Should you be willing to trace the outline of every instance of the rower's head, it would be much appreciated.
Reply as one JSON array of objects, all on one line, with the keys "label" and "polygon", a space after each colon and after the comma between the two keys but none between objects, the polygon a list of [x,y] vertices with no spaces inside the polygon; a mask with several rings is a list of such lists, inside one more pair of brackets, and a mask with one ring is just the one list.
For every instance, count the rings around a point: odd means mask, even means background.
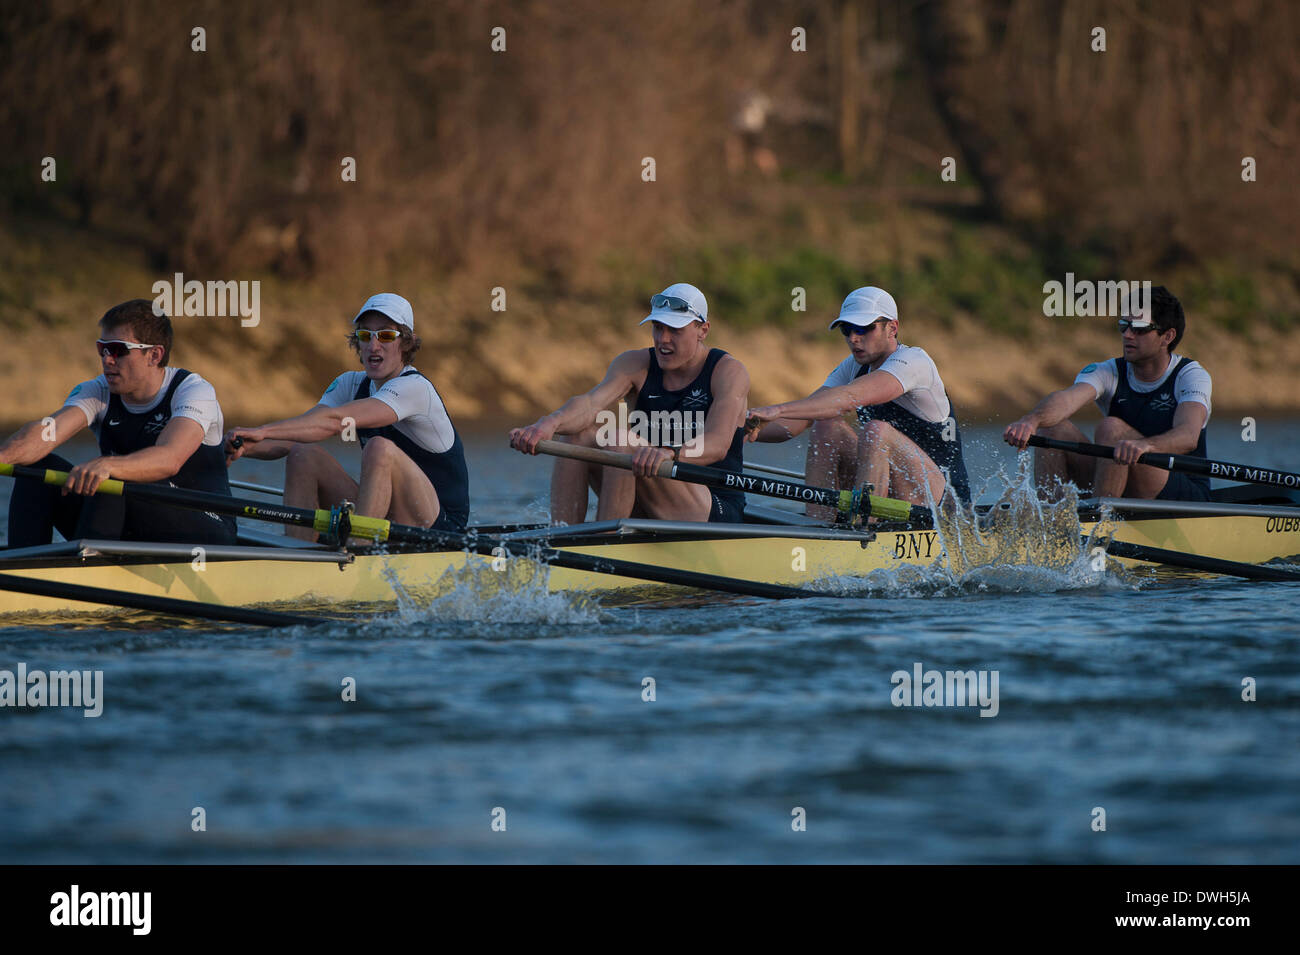
[{"label": "rower's head", "polygon": [[135,299],[110,308],[99,321],[100,335],[95,347],[111,394],[132,394],[143,389],[145,394],[155,390],[162,371],[167,365],[173,340],[172,325],[167,315],[155,312],[152,300]]},{"label": "rower's head", "polygon": [[1135,291],[1126,304],[1119,322],[1125,360],[1132,363],[1172,354],[1181,340],[1185,329],[1185,315],[1180,302],[1163,286],[1155,286],[1150,289],[1150,302],[1139,291]]},{"label": "rower's head", "polygon": [[877,287],[864,287],[855,290],[847,296],[836,319],[830,323],[830,329],[840,329],[857,364],[870,364],[892,353],[897,346],[898,311],[895,301],[889,293]]},{"label": "rower's head", "polygon": [[412,307],[406,299],[393,293],[379,293],[367,300],[353,320],[353,331],[348,340],[352,348],[358,355],[368,377],[383,381],[400,374],[421,346],[421,339],[414,334]]},{"label": "rower's head", "polygon": [[707,300],[699,289],[687,283],[678,283],[651,297],[651,313],[638,324],[652,323],[652,335],[659,367],[666,370],[683,367],[691,363],[698,355],[704,344],[709,328]]}]

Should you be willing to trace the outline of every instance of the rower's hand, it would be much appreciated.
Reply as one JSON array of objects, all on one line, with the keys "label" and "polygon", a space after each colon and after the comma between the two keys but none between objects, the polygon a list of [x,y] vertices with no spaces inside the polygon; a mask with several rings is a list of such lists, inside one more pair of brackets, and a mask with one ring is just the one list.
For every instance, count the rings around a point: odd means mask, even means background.
[{"label": "rower's hand", "polygon": [[757,441],[764,425],[781,417],[778,406],[765,406],[757,408],[747,409],[744,424],[745,439],[748,443]]},{"label": "rower's hand", "polygon": [[523,453],[536,455],[538,444],[544,440],[551,440],[555,433],[555,427],[549,423],[548,418],[542,418],[533,424],[522,428],[513,429],[510,433],[510,446]]},{"label": "rower's hand", "polygon": [[1003,434],[1003,441],[1023,451],[1028,445],[1029,438],[1035,434],[1038,426],[1036,421],[1030,417],[1026,416],[1008,425]]},{"label": "rower's hand", "polygon": [[241,428],[234,428],[227,432],[224,443],[227,467],[248,452],[250,446],[262,440],[262,436],[257,429]]},{"label": "rower's hand", "polygon": [[1118,442],[1115,446],[1113,457],[1118,462],[1125,465],[1132,465],[1137,463],[1139,457],[1143,454],[1153,450],[1153,442],[1143,439],[1136,440],[1125,440]]},{"label": "rower's hand", "polygon": [[111,464],[112,460],[111,456],[102,456],[74,466],[71,470],[69,479],[62,488],[62,494],[75,493],[85,495],[93,495],[101,483],[110,478]]},{"label": "rower's hand", "polygon": [[672,450],[660,447],[644,446],[636,448],[632,455],[632,469],[635,474],[642,477],[657,477],[659,469],[663,462],[674,460]]}]

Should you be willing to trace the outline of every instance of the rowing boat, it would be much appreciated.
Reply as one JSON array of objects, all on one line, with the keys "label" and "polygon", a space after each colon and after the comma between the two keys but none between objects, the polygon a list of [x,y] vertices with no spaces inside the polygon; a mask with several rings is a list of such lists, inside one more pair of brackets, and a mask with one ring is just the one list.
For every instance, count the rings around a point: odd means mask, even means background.
[{"label": "rowing boat", "polygon": [[[516,554],[522,545],[750,582],[816,588],[835,578],[857,578],[907,567],[940,567],[959,575],[974,566],[1025,565],[1067,567],[1092,549],[1078,535],[1253,565],[1300,555],[1300,495],[1243,487],[1218,490],[1215,501],[1204,503],[1108,499],[1068,508],[1071,520],[1023,523],[1024,512],[999,522],[998,507],[977,509],[980,518],[936,527],[887,522],[855,528],[823,525],[790,511],[749,504],[746,524],[726,524],[630,519],[558,527],[507,525],[478,527],[478,533],[509,544]],[[0,552],[0,573],[57,584],[105,588],[116,593],[177,598],[231,607],[261,606],[346,612],[392,608],[404,601],[420,605],[465,584],[490,592],[499,590],[631,595],[648,583],[641,577],[546,565],[505,552],[480,554],[457,548],[386,553],[341,550],[245,529],[238,546],[198,548],[183,544],[82,540]],[[0,614],[7,623],[36,614],[102,613],[103,605],[71,599],[0,591]]]}]

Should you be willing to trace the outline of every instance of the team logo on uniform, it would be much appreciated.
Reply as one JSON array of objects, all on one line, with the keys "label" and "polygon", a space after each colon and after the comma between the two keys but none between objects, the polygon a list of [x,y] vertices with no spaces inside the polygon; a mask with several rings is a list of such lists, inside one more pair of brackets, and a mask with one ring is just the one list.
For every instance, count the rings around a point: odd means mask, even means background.
[{"label": "team logo on uniform", "polygon": [[155,434],[161,432],[167,423],[168,419],[168,415],[161,411],[155,413],[146,423],[144,427],[145,434]]},{"label": "team logo on uniform", "polygon": [[708,406],[711,402],[711,395],[704,389],[700,387],[695,387],[682,399],[681,408]]},{"label": "team logo on uniform", "polygon": [[1170,392],[1166,392],[1159,395],[1151,401],[1151,406],[1153,410],[1164,412],[1172,410],[1176,407],[1177,403]]}]

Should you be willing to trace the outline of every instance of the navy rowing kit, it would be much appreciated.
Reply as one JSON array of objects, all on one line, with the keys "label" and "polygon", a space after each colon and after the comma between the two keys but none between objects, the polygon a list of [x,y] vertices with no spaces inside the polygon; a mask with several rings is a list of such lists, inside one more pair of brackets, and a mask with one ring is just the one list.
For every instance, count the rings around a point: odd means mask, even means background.
[{"label": "navy rowing kit", "polygon": [[[649,368],[643,387],[639,390],[634,409],[648,416],[655,413],[673,415],[684,430],[664,443],[667,447],[679,447],[693,437],[699,438],[704,428],[692,429],[690,422],[697,420],[696,415],[702,415],[704,423],[715,399],[711,384],[715,366],[728,353],[716,347],[710,350],[702,369],[695,379],[681,389],[671,390],[664,386],[662,370],[659,366],[654,348],[649,348]],[[735,523],[743,522],[745,502],[744,492],[738,489],[710,489],[711,499],[709,521]],[[740,476],[743,469],[744,430],[737,427],[726,456],[710,466]]]},{"label": "navy rowing kit", "polygon": [[[103,539],[203,544],[233,544],[237,537],[234,517],[99,494],[90,497],[74,494],[63,495],[60,488],[21,480],[15,484],[9,510],[9,547],[23,547],[50,543],[55,528],[67,539]],[[159,435],[173,418],[178,390],[192,373],[176,368],[158,401],[144,410],[130,412],[117,394],[109,394],[97,426],[100,455],[124,456],[156,445]],[[230,496],[226,464],[222,445],[203,443],[170,479],[154,482],[157,486],[183,488]],[[71,470],[71,462],[52,453],[33,466],[62,471]],[[98,379],[86,385],[100,385],[105,393],[107,385]],[[71,404],[83,386],[79,386],[68,399]],[[219,408],[214,433],[220,434]],[[194,381],[212,390],[196,376]]]},{"label": "navy rowing kit", "polygon": [[[363,448],[370,439],[380,437],[390,440],[411,459],[430,481],[439,500],[440,512],[431,529],[461,532],[467,527],[469,516],[469,478],[462,440],[442,405],[431,382],[415,369],[408,366],[394,381],[415,377],[427,385],[436,406],[439,420],[445,419],[444,427],[451,435],[451,445],[442,451],[435,451],[421,444],[394,424],[379,428],[358,429],[358,439]],[[361,372],[361,380],[357,383],[352,401],[373,397],[387,400],[388,394],[371,395],[372,381]],[[397,399],[385,401],[392,406]]]},{"label": "navy rowing kit", "polygon": [[[952,401],[947,397],[947,415],[939,421],[928,421],[900,405],[897,400],[857,408],[857,415],[860,425],[875,420],[889,424],[912,441],[944,472],[945,480],[962,503],[970,503],[969,479],[964,461],[962,440]],[[869,365],[859,365],[854,379],[870,373]],[[889,489],[877,489],[876,493],[887,494]]]},{"label": "navy rowing kit", "polygon": [[[1155,436],[1172,430],[1178,403],[1176,397],[1179,375],[1191,370],[1194,363],[1186,357],[1179,358],[1171,373],[1160,387],[1147,392],[1139,392],[1131,387],[1125,359],[1121,357],[1114,359],[1118,377],[1107,413],[1124,421],[1145,437]],[[1210,481],[1208,476],[1181,472],[1170,472],[1165,485],[1156,499],[1173,500],[1206,501],[1210,500]],[[1207,457],[1207,429],[1202,426],[1196,447],[1189,455],[1203,458]]]}]

